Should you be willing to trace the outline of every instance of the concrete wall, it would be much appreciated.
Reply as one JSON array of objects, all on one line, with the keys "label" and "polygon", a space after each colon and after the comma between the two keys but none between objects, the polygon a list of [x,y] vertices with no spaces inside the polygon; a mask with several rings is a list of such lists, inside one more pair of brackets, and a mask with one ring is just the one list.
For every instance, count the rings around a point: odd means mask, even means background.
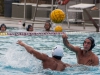
[{"label": "concrete wall", "polygon": [[[39,0],[39,4],[51,4],[51,2],[52,0]],[[38,1],[36,0],[26,0],[27,3],[36,3]],[[22,2],[24,2],[24,0],[19,1]],[[53,0],[54,2],[54,4],[56,0]]]},{"label": "concrete wall", "polygon": [[[12,6],[12,17],[15,18],[24,18],[24,3],[13,3]],[[26,19],[31,19],[32,9],[32,5],[30,4],[26,4],[26,8],[25,15]]]}]

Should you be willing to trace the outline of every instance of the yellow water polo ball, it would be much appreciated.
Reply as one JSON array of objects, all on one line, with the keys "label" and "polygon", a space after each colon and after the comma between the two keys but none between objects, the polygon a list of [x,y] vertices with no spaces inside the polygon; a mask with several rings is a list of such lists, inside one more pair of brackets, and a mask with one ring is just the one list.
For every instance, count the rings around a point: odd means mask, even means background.
[{"label": "yellow water polo ball", "polygon": [[60,9],[57,9],[53,10],[50,14],[50,19],[55,23],[61,23],[65,18],[65,13]]},{"label": "yellow water polo ball", "polygon": [[56,31],[54,32],[62,32],[63,30],[62,26],[58,25],[57,25],[54,30]]}]

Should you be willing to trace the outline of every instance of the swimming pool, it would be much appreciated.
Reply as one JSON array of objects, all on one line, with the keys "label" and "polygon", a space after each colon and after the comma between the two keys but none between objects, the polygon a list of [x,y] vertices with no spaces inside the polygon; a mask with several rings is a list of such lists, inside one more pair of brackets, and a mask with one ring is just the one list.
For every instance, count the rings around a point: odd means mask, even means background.
[{"label": "swimming pool", "polygon": [[[71,64],[77,64],[76,57],[74,52],[68,50],[63,44],[62,40],[61,35],[37,35],[33,36],[0,36],[0,75],[87,75],[100,75],[100,65],[96,67],[82,65],[70,67],[66,68],[63,72],[51,71],[50,69],[44,70],[41,65],[41,61],[37,59],[28,53],[27,52],[24,48],[16,44],[17,40],[21,40],[25,42],[36,49],[37,50],[44,53],[49,54],[47,55],[51,56],[52,48],[53,47],[58,44],[63,46],[64,48],[64,56],[62,60],[64,62]],[[95,39],[96,45],[94,49],[93,50],[94,53],[98,55],[98,56],[100,60],[100,33],[89,33],[73,32],[66,32],[66,35],[67,33],[69,37],[68,40],[74,45],[76,45],[82,47],[82,44],[85,38],[89,36],[91,36]]]}]

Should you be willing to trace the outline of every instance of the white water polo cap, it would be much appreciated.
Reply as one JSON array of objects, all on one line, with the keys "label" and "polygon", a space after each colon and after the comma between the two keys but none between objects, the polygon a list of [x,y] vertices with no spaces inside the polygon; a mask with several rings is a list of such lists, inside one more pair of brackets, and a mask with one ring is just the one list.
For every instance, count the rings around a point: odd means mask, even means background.
[{"label": "white water polo cap", "polygon": [[52,55],[54,56],[58,56],[63,57],[64,54],[63,53],[64,51],[62,46],[59,45],[55,46],[52,50]]}]

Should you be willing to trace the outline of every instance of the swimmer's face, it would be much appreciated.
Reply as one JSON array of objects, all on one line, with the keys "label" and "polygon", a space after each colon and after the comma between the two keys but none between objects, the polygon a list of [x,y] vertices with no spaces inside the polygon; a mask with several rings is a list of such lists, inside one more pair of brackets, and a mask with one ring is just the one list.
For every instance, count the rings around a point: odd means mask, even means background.
[{"label": "swimmer's face", "polygon": [[92,42],[91,44],[91,40],[87,39],[85,39],[83,46],[84,46],[84,50],[88,51],[90,49]]},{"label": "swimmer's face", "polygon": [[29,29],[29,31],[33,31],[33,27],[31,26]]},{"label": "swimmer's face", "polygon": [[51,27],[49,23],[45,23],[45,27],[44,25],[45,30],[50,30],[50,26]]},{"label": "swimmer's face", "polygon": [[6,27],[4,26],[2,26],[1,29],[1,31],[6,31]]}]

